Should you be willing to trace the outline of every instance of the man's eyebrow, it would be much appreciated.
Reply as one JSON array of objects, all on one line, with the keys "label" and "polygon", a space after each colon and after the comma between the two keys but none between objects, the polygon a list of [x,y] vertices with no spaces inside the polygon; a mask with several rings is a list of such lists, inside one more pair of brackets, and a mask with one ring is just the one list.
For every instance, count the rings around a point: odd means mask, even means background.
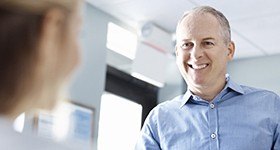
[{"label": "man's eyebrow", "polygon": [[192,39],[183,39],[180,41],[187,42],[191,40]]},{"label": "man's eyebrow", "polygon": [[207,38],[203,38],[202,40],[215,40],[215,38],[209,37],[205,37]]}]

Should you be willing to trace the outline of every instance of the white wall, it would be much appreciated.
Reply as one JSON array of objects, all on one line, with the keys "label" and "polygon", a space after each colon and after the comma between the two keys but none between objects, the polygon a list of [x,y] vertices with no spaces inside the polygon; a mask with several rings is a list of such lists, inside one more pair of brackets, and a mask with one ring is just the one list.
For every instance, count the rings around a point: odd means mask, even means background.
[{"label": "white wall", "polygon": [[[89,4],[87,4],[85,8],[84,22],[84,26],[82,34],[82,63],[75,77],[75,79],[70,88],[71,100],[82,104],[88,106],[95,108],[94,133],[94,150],[97,150],[98,127],[100,108],[101,96],[104,90],[106,76],[106,61],[108,64],[107,58],[111,59],[122,58],[110,53],[114,53],[106,48],[107,30],[107,26],[108,22],[113,22],[124,27],[129,30],[133,30],[117,19],[109,15]],[[179,73],[176,65],[174,61],[169,64],[167,72],[167,82],[165,87],[160,90],[159,95],[159,102],[166,100],[183,93],[184,83]],[[116,60],[122,63],[126,63],[128,61],[124,59],[122,60]]]},{"label": "white wall", "polygon": [[82,36],[82,63],[76,75],[75,80],[71,86],[70,90],[71,100],[94,108],[95,109],[94,130],[94,150],[98,149],[97,148],[98,126],[100,108],[101,96],[104,90],[105,83],[106,67],[106,41],[108,16],[102,12],[88,4],[85,7],[85,9]]},{"label": "white wall", "polygon": [[228,71],[232,79],[241,84],[246,85],[257,87],[270,90],[275,92],[280,95],[280,71],[279,67],[280,61],[280,55],[273,55],[275,56],[270,56],[255,58],[241,60],[237,60],[230,62],[228,67]]},{"label": "white wall", "polygon": [[186,92],[186,86],[185,82],[182,77],[177,66],[176,62],[175,57],[170,59],[168,63],[166,72],[162,75],[165,75],[166,81],[165,86],[159,90],[158,97],[158,103],[161,103],[167,100],[170,100],[177,96],[182,94]]}]

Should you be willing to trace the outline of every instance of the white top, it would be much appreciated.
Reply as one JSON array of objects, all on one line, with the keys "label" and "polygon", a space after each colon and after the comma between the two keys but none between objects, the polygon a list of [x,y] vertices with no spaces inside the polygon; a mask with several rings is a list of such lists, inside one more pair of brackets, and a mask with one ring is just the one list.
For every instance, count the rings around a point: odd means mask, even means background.
[{"label": "white top", "polygon": [[5,118],[4,118],[0,116],[0,149],[7,150],[69,150],[67,149],[61,145],[52,141],[44,139],[31,135],[23,133],[19,133],[15,131],[14,131],[12,122],[11,122]]}]

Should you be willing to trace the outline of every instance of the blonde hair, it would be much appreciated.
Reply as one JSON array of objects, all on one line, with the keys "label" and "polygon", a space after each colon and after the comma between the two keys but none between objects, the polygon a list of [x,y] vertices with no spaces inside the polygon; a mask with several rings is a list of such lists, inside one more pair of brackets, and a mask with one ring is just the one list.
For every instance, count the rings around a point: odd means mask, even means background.
[{"label": "blonde hair", "polygon": [[[31,108],[38,103],[45,103],[39,100],[35,102],[28,98],[33,95],[40,95],[35,98],[40,98],[49,92],[41,93],[37,93],[44,85],[46,81],[42,81],[42,72],[39,72],[41,63],[39,59],[38,46],[42,30],[43,20],[49,9],[57,8],[63,11],[65,15],[65,19],[64,22],[66,22],[68,16],[75,10],[78,0],[1,0],[0,3],[0,76],[0,114],[9,114],[20,109],[27,109]],[[59,83],[54,83],[54,86],[58,86]]]}]

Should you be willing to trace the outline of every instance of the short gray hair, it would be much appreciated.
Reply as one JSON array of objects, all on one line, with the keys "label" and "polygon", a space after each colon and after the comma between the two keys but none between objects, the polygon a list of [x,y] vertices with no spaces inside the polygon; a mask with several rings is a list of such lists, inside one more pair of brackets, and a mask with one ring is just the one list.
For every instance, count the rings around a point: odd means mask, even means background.
[{"label": "short gray hair", "polygon": [[227,44],[228,43],[231,41],[231,31],[230,27],[229,22],[225,16],[219,11],[209,6],[198,6],[200,7],[196,7],[189,11],[185,12],[181,18],[178,22],[176,30],[178,30],[178,26],[180,25],[184,18],[191,14],[204,14],[208,13],[213,15],[218,21],[221,26],[222,30],[221,33],[224,38],[224,42]]}]

